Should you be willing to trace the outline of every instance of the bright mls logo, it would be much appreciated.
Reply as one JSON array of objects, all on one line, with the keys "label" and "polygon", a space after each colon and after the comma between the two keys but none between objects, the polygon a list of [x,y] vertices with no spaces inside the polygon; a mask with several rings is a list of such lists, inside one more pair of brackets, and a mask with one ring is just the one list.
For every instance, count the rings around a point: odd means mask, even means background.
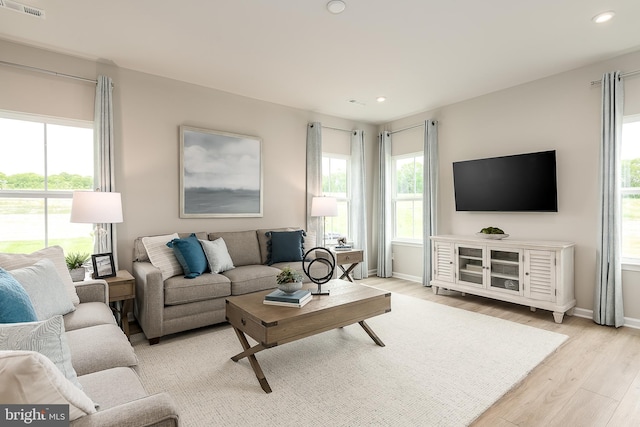
[{"label": "bright mls logo", "polygon": [[9,427],[16,426],[60,427],[69,427],[69,405],[20,405],[14,404],[12,405],[0,405],[0,425]]}]

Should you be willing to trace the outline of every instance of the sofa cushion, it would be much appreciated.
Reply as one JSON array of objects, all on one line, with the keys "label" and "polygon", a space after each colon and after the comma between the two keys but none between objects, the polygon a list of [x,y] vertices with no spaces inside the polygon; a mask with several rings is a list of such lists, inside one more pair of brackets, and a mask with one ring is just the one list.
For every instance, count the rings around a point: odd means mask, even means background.
[{"label": "sofa cushion", "polygon": [[67,267],[63,249],[59,246],[51,246],[29,254],[0,253],[0,266],[8,270],[12,270],[32,265],[42,259],[50,259],[54,264],[59,276],[62,280],[70,297],[73,304],[77,306],[80,302],[73,282]]},{"label": "sofa cushion", "polygon": [[38,318],[38,320],[45,320],[56,315],[64,315],[75,310],[75,307],[71,300],[63,282],[57,273],[54,265],[52,261],[48,259],[43,259],[38,261],[33,265],[9,271],[10,274],[23,286],[32,302]]},{"label": "sofa cushion", "polygon": [[76,307],[76,310],[63,316],[65,327],[65,331],[71,331],[77,329],[84,328],[101,324],[111,324],[115,325],[116,321],[110,308],[107,304],[100,302],[88,302],[86,303],[82,303]]},{"label": "sofa cushion", "polygon": [[253,231],[227,232],[218,232],[209,234],[208,239],[212,241],[222,237],[224,240],[230,255],[233,261],[234,266],[240,266],[260,264],[260,253],[257,236],[255,230]]},{"label": "sofa cushion", "polygon": [[69,331],[66,333],[71,353],[72,363],[78,375],[83,375],[94,372],[115,367],[125,367],[137,365],[138,361],[133,349],[127,338],[119,327],[113,324],[103,324]]},{"label": "sofa cushion", "polygon": [[208,265],[204,251],[198,239],[194,233],[189,236],[184,238],[176,238],[167,243],[167,246],[173,250],[175,256],[182,267],[184,272],[185,278],[191,279],[196,277],[207,271]]},{"label": "sofa cushion", "polygon": [[36,351],[48,357],[62,373],[65,377],[78,387],[81,387],[77,379],[77,375],[74,368],[62,317],[58,315],[44,321],[23,323],[8,324],[0,325],[0,350],[13,350]]},{"label": "sofa cushion", "polygon": [[165,305],[176,305],[216,298],[224,297],[230,295],[230,282],[228,278],[222,275],[214,273],[206,273],[193,279],[186,279],[180,276],[173,277],[168,279],[164,282],[164,301]]},{"label": "sofa cushion", "polygon": [[161,271],[163,281],[170,277],[183,274],[182,268],[172,249],[166,246],[168,242],[178,237],[177,232],[170,235],[164,235],[149,237],[143,237],[142,241],[152,264]]},{"label": "sofa cushion", "polygon": [[116,367],[80,376],[78,379],[83,387],[83,391],[95,402],[99,403],[99,410],[102,411],[146,397],[147,394],[137,374],[132,368],[126,367]]},{"label": "sofa cushion", "polygon": [[291,262],[302,261],[304,236],[304,231],[300,230],[295,231],[276,231],[268,232],[267,235],[270,239],[268,243],[268,249],[269,253],[268,258],[268,265],[281,262]]},{"label": "sofa cushion", "polygon": [[270,240],[270,235],[266,234],[273,231],[294,231],[302,229],[298,227],[284,227],[282,228],[260,229],[259,228],[256,232],[258,240],[261,257],[261,264],[267,264],[268,260],[268,243]]},{"label": "sofa cushion", "polygon": [[212,273],[220,273],[235,268],[223,238],[219,238],[212,241],[206,240],[200,240],[201,245],[205,253],[209,268]]},{"label": "sofa cushion", "polygon": [[88,414],[96,412],[95,405],[87,395],[79,388],[72,384],[46,356],[34,351],[0,351],[0,402],[7,404],[49,405],[54,404],[68,405],[70,420],[74,420]]},{"label": "sofa cushion", "polygon": [[7,271],[0,267],[0,323],[6,323],[29,322],[38,321],[37,316],[29,296],[26,291],[18,281]]},{"label": "sofa cushion", "polygon": [[244,294],[267,289],[271,289],[276,287],[276,277],[280,270],[276,268],[257,264],[258,265],[248,265],[236,268],[221,274],[231,279],[231,295],[237,295]]}]

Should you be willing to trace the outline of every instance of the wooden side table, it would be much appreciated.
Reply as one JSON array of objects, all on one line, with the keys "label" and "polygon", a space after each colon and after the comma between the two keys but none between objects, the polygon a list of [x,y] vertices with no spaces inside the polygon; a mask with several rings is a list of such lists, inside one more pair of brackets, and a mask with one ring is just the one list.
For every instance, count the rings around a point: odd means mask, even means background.
[{"label": "wooden side table", "polygon": [[[363,260],[363,249],[352,249],[344,251],[332,250],[333,253],[336,259],[336,265],[341,269],[343,273],[340,279],[345,279],[353,283],[352,277],[351,279],[350,274],[356,266],[360,264]],[[343,265],[349,265],[347,269],[344,268]]]},{"label": "wooden side table", "polygon": [[129,339],[130,335],[129,326],[128,313],[132,311],[133,306],[133,302],[135,298],[135,279],[127,270],[119,270],[115,276],[103,279],[108,283],[109,289],[109,302],[122,302],[121,310],[112,306],[112,310],[116,311],[120,316],[119,323],[125,334]]}]

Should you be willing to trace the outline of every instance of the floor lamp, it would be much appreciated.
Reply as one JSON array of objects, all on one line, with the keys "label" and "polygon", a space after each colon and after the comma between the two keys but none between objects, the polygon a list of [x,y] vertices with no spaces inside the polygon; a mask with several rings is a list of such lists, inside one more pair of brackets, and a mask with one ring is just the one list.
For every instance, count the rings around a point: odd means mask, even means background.
[{"label": "floor lamp", "polygon": [[322,232],[323,238],[323,247],[325,247],[326,235],[326,217],[334,217],[338,215],[337,199],[333,197],[313,197],[311,207],[311,217],[323,217],[323,228]]},{"label": "floor lamp", "polygon": [[75,191],[73,194],[70,223],[90,223],[95,224],[94,245],[94,252],[97,246],[98,253],[107,252],[107,232],[102,226],[102,224],[110,224],[123,222],[122,206],[120,193],[113,192],[87,191]]}]

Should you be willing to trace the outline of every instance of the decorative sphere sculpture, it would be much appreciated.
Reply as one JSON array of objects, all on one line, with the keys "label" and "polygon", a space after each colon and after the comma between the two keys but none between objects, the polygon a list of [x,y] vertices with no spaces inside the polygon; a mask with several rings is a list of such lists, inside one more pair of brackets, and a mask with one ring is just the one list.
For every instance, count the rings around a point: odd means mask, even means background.
[{"label": "decorative sphere sculpture", "polygon": [[[318,285],[318,291],[311,294],[320,295],[329,295],[328,291],[322,292],[321,285],[326,283],[331,280],[334,274],[336,263],[335,257],[331,251],[323,247],[315,247],[305,252],[303,259],[303,271],[312,282]],[[317,262],[323,264],[327,267],[328,271],[326,275],[318,277],[311,276],[311,266]],[[313,252],[315,252],[315,256],[309,260],[308,255]],[[318,254],[317,252],[325,252],[329,255],[322,254]]]}]

